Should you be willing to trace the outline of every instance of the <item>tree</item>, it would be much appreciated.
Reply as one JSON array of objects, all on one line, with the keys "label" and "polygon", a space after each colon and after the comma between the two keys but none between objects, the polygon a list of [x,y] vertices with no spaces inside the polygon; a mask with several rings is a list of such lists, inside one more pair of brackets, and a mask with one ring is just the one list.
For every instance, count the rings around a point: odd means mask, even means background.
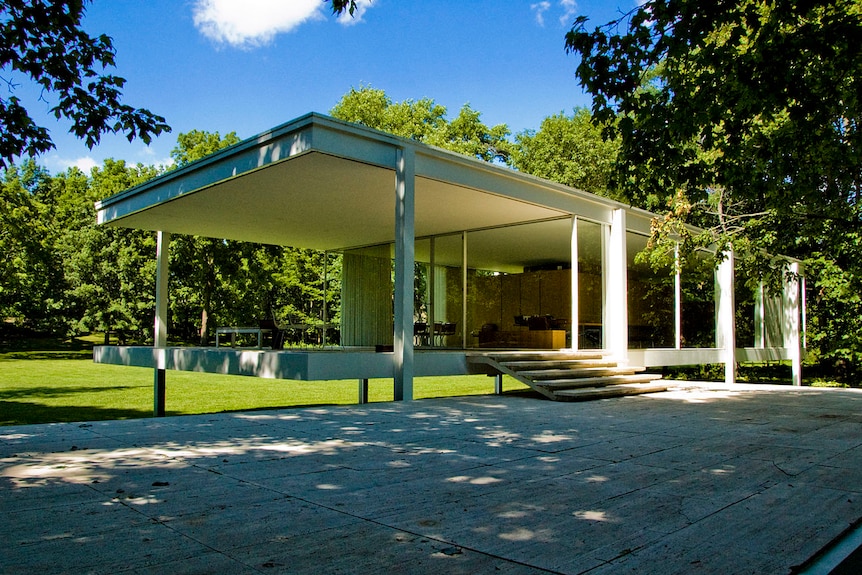
[{"label": "tree", "polygon": [[346,12],[352,16],[357,9],[357,4],[356,0],[324,0],[330,2],[331,2],[331,7],[333,14],[338,15],[342,14]]},{"label": "tree", "polygon": [[[125,79],[102,72],[115,66],[115,52],[111,38],[105,35],[92,37],[83,31],[81,23],[87,0],[0,0],[0,76],[12,93],[21,77],[36,84],[41,91],[41,98],[55,97],[50,111],[57,119],[66,118],[72,122],[71,132],[91,148],[99,143],[101,135],[107,133],[123,133],[131,141],[138,138],[148,144],[154,136],[171,130],[164,118],[144,109],[137,109],[121,102]],[[54,148],[49,130],[36,124],[19,98],[15,95],[0,99],[0,167],[7,167],[18,157],[26,155],[32,157]]]},{"label": "tree", "polygon": [[561,183],[565,185],[615,199],[620,199],[612,190],[611,179],[619,147],[618,139],[602,139],[602,127],[594,124],[589,110],[578,107],[570,117],[561,112],[543,119],[538,131],[526,130],[516,135],[510,164],[520,171]]},{"label": "tree", "polygon": [[0,190],[0,251],[4,255],[0,260],[0,317],[15,318],[16,322],[37,329],[54,329],[58,323],[52,311],[62,295],[63,285],[61,261],[53,249],[57,231],[50,219],[53,204],[50,173],[32,161],[26,161],[19,167],[14,166],[4,170]]},{"label": "tree", "polygon": [[155,168],[140,166],[129,167],[122,161],[106,160],[103,167],[93,169],[90,178],[75,167],[54,177],[30,159],[18,166],[5,169],[0,198],[0,246],[5,256],[0,263],[0,314],[30,328],[59,335],[71,335],[95,331],[122,330],[143,339],[145,329],[151,327],[155,243],[151,233],[96,225],[95,202],[152,177],[158,173]]},{"label": "tree", "polygon": [[[854,207],[862,186],[860,133],[857,126],[862,106],[862,48],[855,40],[862,32],[862,4],[858,0],[797,2],[791,1],[740,0],[706,5],[692,1],[650,0],[626,16],[588,32],[583,17],[567,36],[567,47],[583,56],[577,72],[582,84],[593,96],[593,112],[598,123],[620,120],[607,126],[622,137],[621,165],[624,185],[635,201],[644,197],[637,190],[649,190],[665,200],[677,198],[680,191],[692,203],[702,202],[713,192],[729,216],[734,209],[759,214],[766,212],[795,231],[799,225],[819,230],[824,222],[857,228],[860,222]],[[644,79],[659,65],[659,78],[649,91],[642,89]],[[625,33],[612,32],[629,21]],[[720,231],[746,231],[740,225]]]},{"label": "tree", "polygon": [[154,310],[155,236],[145,231],[97,225],[94,203],[154,177],[159,173],[155,167],[139,165],[129,166],[124,161],[108,159],[99,167],[93,168],[89,178],[76,168],[71,168],[53,179],[56,198],[52,226],[59,231],[53,250],[62,262],[65,292],[62,306],[55,312],[63,318],[67,331],[73,334],[103,332],[107,344],[109,332],[114,331],[143,340],[151,328]]},{"label": "tree", "polygon": [[217,132],[212,133],[198,130],[193,130],[186,133],[180,133],[177,138],[177,144],[171,152],[171,158],[175,161],[174,168],[182,167],[192,162],[203,158],[220,150],[240,142],[239,137],[232,131],[223,137]]},{"label": "tree", "polygon": [[360,124],[399,136],[430,144],[487,161],[500,160],[505,161],[510,154],[511,144],[507,139],[510,132],[504,124],[489,127],[481,122],[481,114],[465,103],[457,117],[450,122],[446,117],[447,109],[430,98],[394,102],[381,90],[365,86],[358,89],[352,88],[330,111],[331,115],[339,119]]},{"label": "tree", "polygon": [[[753,278],[764,277],[764,251],[799,257],[827,275],[809,278],[815,294],[812,325],[821,330],[840,329],[850,323],[828,320],[852,314],[858,306],[847,306],[840,313],[824,294],[846,292],[862,274],[862,202],[862,133],[859,129],[862,109],[862,3],[858,0],[738,0],[708,3],[685,0],[650,0],[615,21],[588,31],[585,18],[579,18],[566,39],[567,48],[582,57],[576,74],[593,99],[593,117],[622,139],[617,182],[632,202],[654,210],[670,206],[669,215],[655,226],[657,240],[679,234],[692,245],[712,243],[722,247],[732,245],[744,264],[759,268]],[[851,343],[827,343],[819,352],[830,359],[862,357],[862,339],[856,332]],[[684,222],[698,223],[709,232],[699,237],[688,237]]]},{"label": "tree", "polygon": [[[200,319],[197,325],[199,345],[206,345],[211,331],[211,320],[214,309],[222,309],[224,305],[225,279],[235,275],[240,266],[237,242],[220,239],[180,235],[174,239],[172,248],[171,277],[172,282],[171,291],[175,296],[172,301],[172,315],[179,324],[188,324],[195,308]],[[222,138],[218,132],[211,133],[195,130],[178,135],[177,146],[170,152],[177,169],[240,141],[235,132],[231,132]]]}]

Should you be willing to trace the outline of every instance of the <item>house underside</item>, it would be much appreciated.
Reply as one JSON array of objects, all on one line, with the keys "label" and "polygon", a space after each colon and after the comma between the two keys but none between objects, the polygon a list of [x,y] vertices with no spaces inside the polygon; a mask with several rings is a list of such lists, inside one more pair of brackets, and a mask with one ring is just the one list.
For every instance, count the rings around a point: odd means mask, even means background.
[{"label": "house underside", "polygon": [[[154,367],[157,397],[164,394],[164,370],[175,369],[305,380],[394,378],[396,399],[411,399],[413,376],[469,374],[468,354],[491,350],[600,350],[621,363],[654,366],[724,363],[728,381],[732,381],[736,361],[792,360],[794,383],[801,383],[803,292],[798,266],[793,262],[783,294],[748,293],[734,274],[733,253],[715,267],[713,254],[698,254],[676,272],[655,270],[635,259],[646,245],[653,214],[513,170],[312,113],[96,204],[101,224],[156,231],[159,237],[155,347],[97,347],[97,362]],[[262,350],[212,348],[170,348],[166,346],[167,266],[171,234],[184,234],[323,250],[341,255],[341,321],[334,326],[321,317],[321,329],[339,330],[338,349]]]}]

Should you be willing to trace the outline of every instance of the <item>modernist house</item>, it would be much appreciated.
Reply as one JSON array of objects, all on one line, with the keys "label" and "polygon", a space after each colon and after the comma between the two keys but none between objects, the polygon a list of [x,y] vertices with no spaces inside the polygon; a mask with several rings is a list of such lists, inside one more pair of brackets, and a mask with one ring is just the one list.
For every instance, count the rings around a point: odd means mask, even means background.
[{"label": "modernist house", "polygon": [[[302,380],[394,378],[395,399],[411,399],[414,376],[469,374],[478,371],[476,359],[496,350],[597,351],[620,365],[657,366],[724,363],[727,381],[733,382],[736,361],[792,360],[794,383],[800,384],[804,318],[802,278],[794,262],[781,297],[749,292],[734,276],[734,254],[727,254],[717,269],[711,254],[693,258],[678,273],[655,271],[634,258],[646,245],[652,213],[502,167],[316,114],[312,113],[96,204],[100,224],[156,231],[159,239],[155,347],[99,347],[94,354],[97,362],[154,367],[156,375],[156,411],[163,410],[165,370],[189,370]],[[166,348],[167,273],[171,234],[177,233],[317,249],[341,254],[342,304],[339,347],[322,349]]]}]

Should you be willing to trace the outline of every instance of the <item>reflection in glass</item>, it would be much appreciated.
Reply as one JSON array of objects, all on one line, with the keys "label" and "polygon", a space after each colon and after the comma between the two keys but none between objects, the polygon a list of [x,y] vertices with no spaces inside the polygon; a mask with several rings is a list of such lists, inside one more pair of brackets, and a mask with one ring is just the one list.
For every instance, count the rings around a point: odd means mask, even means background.
[{"label": "reflection in glass", "polygon": [[432,254],[429,259],[433,259],[428,285],[429,301],[428,326],[430,334],[430,345],[441,347],[462,347],[461,333],[463,306],[463,284],[462,275],[463,243],[461,233],[433,238],[429,240]]},{"label": "reflection in glass", "polygon": [[578,349],[601,349],[603,345],[603,264],[602,257],[603,227],[599,224],[579,219],[577,223],[578,269]]},{"label": "reflection in glass", "polygon": [[715,259],[713,254],[701,251],[688,255],[681,270],[682,312],[682,325],[681,344],[683,348],[710,348],[716,346],[715,319]]},{"label": "reflection in glass", "polygon": [[759,285],[751,280],[751,276],[737,266],[735,270],[734,288],[735,310],[735,329],[736,347],[740,348],[747,347],[755,347],[755,316],[757,292],[753,287]]},{"label": "reflection in glass", "polygon": [[560,349],[570,345],[571,319],[571,217],[470,232],[467,236],[468,270],[467,310],[468,346],[486,348]]},{"label": "reflection in glass", "polygon": [[627,249],[628,281],[628,312],[629,348],[675,348],[675,294],[673,269],[669,267],[656,270],[647,262],[636,261],[637,254],[643,251],[647,244],[647,237],[628,231],[626,235]]}]

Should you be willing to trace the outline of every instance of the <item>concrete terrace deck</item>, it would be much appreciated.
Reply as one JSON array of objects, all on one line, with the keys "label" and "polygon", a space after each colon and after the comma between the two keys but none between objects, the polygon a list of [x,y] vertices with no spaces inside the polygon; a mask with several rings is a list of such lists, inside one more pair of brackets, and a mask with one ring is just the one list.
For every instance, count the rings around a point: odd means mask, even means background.
[{"label": "concrete terrace deck", "polygon": [[0,506],[2,539],[1,573],[554,573],[603,575],[623,573],[788,573],[862,517],[862,395],[859,391],[740,385],[729,391],[720,386],[579,404],[559,403],[520,396],[490,396],[135,420],[0,428]]}]

